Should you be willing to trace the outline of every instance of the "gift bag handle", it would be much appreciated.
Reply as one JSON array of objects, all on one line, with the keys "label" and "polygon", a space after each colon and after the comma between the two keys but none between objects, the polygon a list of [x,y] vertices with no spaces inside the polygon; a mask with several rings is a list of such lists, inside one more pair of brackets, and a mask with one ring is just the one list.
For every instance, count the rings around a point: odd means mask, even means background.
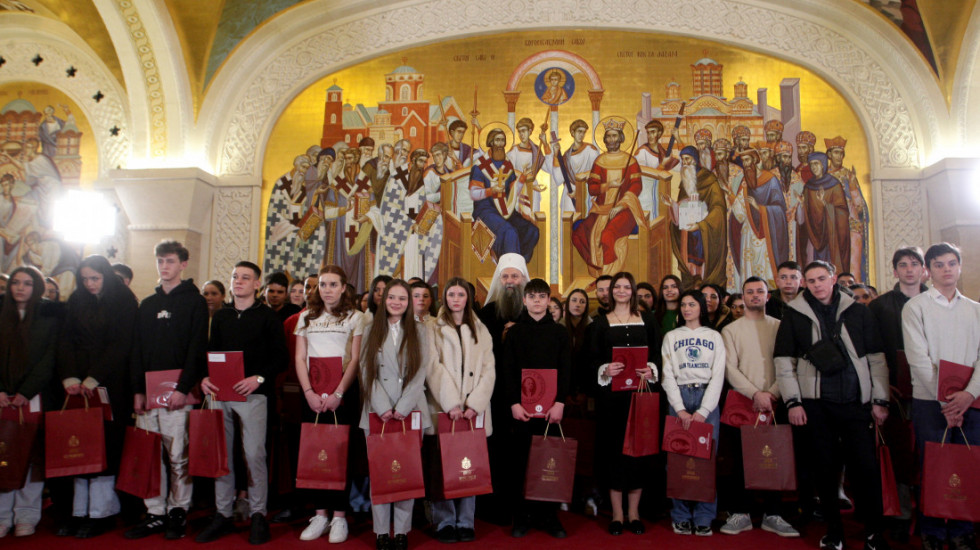
[{"label": "gift bag handle", "polygon": [[[970,445],[968,440],[960,425],[958,428],[960,431],[968,450],[970,449]],[[949,430],[949,425],[945,430],[942,438],[940,442],[941,446],[944,446],[946,441],[946,437]]]},{"label": "gift bag handle", "polygon": [[[455,436],[455,425],[457,421],[453,420],[451,420],[451,434]],[[473,420],[471,419],[467,419],[469,423],[470,427],[470,431],[474,431]]]},{"label": "gift bag handle", "polygon": [[[548,433],[550,426],[553,423],[548,423],[544,434],[543,439],[547,439]],[[565,437],[560,423],[557,423],[563,442],[565,441]]]},{"label": "gift bag handle", "polygon": [[[403,430],[403,434],[407,433],[406,424],[405,426],[405,422],[404,418],[401,422]],[[383,422],[382,425],[381,436],[385,435],[384,434],[385,429],[388,422]]]},{"label": "gift bag handle", "polygon": [[872,424],[874,424],[874,428],[877,436],[877,440],[880,441],[881,446],[887,446],[882,434],[880,428],[876,422]]},{"label": "gift bag handle", "polygon": [[[335,426],[338,425],[338,421],[335,409],[334,411],[332,411],[334,418],[334,422]],[[320,414],[318,411],[315,417],[314,425],[318,424],[318,419]]]},{"label": "gift bag handle", "polygon": [[[69,393],[66,397],[61,410],[60,413],[63,413],[66,409],[66,408],[71,396]],[[86,413],[89,409],[88,402],[88,397],[82,392],[82,396],[84,400],[84,406]]]}]

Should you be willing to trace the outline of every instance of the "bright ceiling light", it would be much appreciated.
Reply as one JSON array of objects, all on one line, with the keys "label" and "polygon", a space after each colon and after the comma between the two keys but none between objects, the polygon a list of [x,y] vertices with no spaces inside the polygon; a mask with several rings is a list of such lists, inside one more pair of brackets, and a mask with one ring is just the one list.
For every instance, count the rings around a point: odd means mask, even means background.
[{"label": "bright ceiling light", "polygon": [[89,244],[96,244],[114,233],[116,213],[114,208],[101,193],[95,192],[75,190],[70,190],[54,204],[54,230],[60,234],[66,241]]}]

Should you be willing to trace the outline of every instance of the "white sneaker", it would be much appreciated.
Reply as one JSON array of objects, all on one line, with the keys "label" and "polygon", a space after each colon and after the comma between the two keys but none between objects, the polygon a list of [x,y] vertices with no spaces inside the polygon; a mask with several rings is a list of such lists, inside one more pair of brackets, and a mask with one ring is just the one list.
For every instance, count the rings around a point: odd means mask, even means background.
[{"label": "white sneaker", "polygon": [[720,528],[720,532],[724,534],[733,535],[752,530],[753,526],[749,515],[744,513],[732,513],[727,519],[726,523]]},{"label": "white sneaker", "polygon": [[309,521],[310,525],[304,529],[300,536],[300,540],[307,541],[317,540],[323,533],[326,528],[329,521],[327,517],[317,514],[312,517]]},{"label": "white sneaker", "polygon": [[328,539],[329,543],[341,543],[347,540],[348,536],[348,525],[345,517],[334,517],[330,522],[330,529]]}]

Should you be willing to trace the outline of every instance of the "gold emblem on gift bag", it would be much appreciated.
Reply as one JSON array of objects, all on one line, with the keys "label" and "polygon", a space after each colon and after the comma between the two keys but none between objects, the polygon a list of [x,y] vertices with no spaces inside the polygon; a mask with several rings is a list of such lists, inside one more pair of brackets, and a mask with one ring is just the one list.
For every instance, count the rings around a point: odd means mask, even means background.
[{"label": "gold emblem on gift bag", "polygon": [[547,469],[552,470],[556,468],[556,462],[554,458],[553,457],[549,459],[547,463],[546,466]]},{"label": "gold emblem on gift bag", "polygon": [[325,450],[321,449],[318,455],[318,460],[322,462],[327,460],[328,456]]},{"label": "gold emblem on gift bag", "polygon": [[957,488],[961,486],[962,481],[960,477],[954,472],[950,477],[948,481],[949,486],[953,488]]},{"label": "gold emblem on gift bag", "polygon": [[467,457],[463,457],[461,464],[462,469],[467,470],[468,470],[472,467],[471,460]]},{"label": "gold emblem on gift bag", "polygon": [[766,444],[762,449],[762,453],[763,457],[770,458],[773,454],[772,450],[769,445]]},{"label": "gold emblem on gift bag", "polygon": [[392,473],[400,471],[402,467],[400,463],[396,460],[393,460],[391,465],[391,469]]},{"label": "gold emblem on gift bag", "polygon": [[80,443],[79,439],[74,435],[73,435],[69,437],[68,443],[69,447],[77,447],[81,444]]}]

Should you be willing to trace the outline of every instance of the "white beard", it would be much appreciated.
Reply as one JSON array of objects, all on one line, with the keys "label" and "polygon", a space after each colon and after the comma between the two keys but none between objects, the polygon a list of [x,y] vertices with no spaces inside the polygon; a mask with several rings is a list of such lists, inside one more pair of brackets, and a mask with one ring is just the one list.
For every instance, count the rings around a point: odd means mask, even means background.
[{"label": "white beard", "polygon": [[681,179],[682,185],[688,196],[693,196],[697,194],[697,174],[695,166],[683,166],[681,170]]}]

